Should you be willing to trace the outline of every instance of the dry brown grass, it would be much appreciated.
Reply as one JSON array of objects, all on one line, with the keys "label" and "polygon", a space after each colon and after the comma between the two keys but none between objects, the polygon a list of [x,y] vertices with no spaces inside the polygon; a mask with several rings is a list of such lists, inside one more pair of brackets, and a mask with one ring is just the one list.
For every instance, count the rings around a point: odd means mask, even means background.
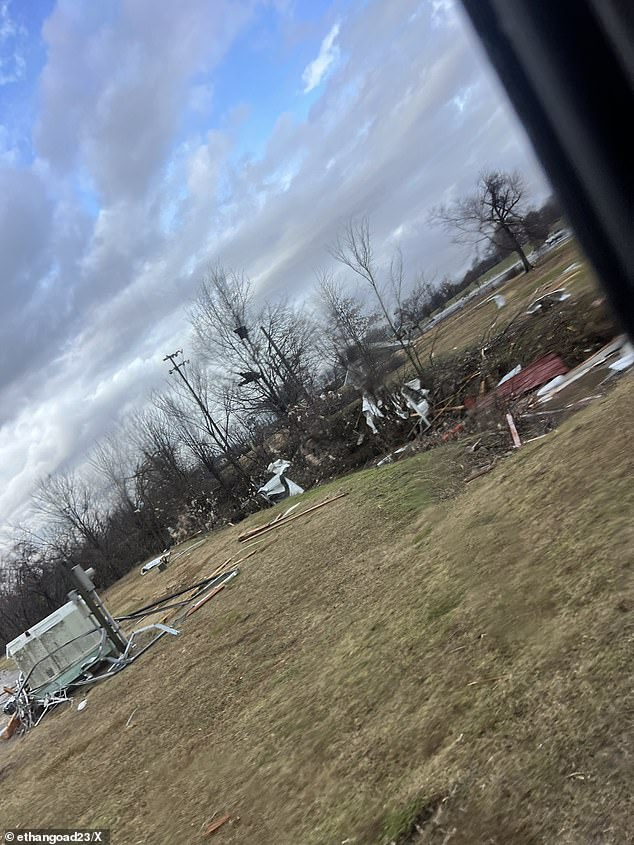
[{"label": "dry brown grass", "polygon": [[[492,294],[487,293],[441,323],[422,337],[418,344],[419,352],[423,360],[432,349],[435,355],[457,351],[473,345],[487,332],[495,320],[495,331],[503,329],[519,311],[524,309],[543,292],[565,286],[568,292],[577,297],[593,292],[600,296],[598,281],[575,241],[572,240],[546,254],[531,273],[519,275],[495,290],[506,298],[507,303],[504,309],[498,311],[494,302],[480,304]],[[581,265],[576,271],[563,272],[574,263]]]},{"label": "dry brown grass", "polygon": [[[234,820],[214,834],[213,842],[261,845],[327,845],[398,842],[461,845],[586,845],[632,842],[630,791],[631,760],[626,703],[631,677],[627,635],[633,601],[625,593],[634,555],[632,418],[634,413],[634,381],[629,377],[609,395],[542,440],[529,445],[485,476],[464,487],[461,446],[437,449],[392,466],[358,473],[305,496],[311,502],[342,489],[351,495],[275,533],[245,565],[234,583],[188,620],[178,641],[165,639],[134,666],[91,692],[86,710],[62,709],[25,737],[0,748],[2,820],[6,825],[110,826],[114,843],[197,843],[214,813],[229,812]],[[227,557],[242,552],[235,539],[244,528],[270,518],[271,511],[215,535],[163,573],[127,576],[105,596],[112,608],[123,611],[206,574]]]}]

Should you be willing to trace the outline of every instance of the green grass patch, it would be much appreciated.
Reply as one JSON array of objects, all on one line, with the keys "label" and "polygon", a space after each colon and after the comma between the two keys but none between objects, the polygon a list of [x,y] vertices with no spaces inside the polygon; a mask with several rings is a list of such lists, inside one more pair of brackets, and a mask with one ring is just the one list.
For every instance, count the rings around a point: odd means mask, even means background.
[{"label": "green grass patch", "polygon": [[402,807],[388,812],[382,821],[380,845],[407,845],[414,842],[417,835],[426,823],[431,819],[443,800],[441,796],[435,796],[428,799],[418,797],[408,802]]},{"label": "green grass patch", "polygon": [[437,597],[432,597],[427,613],[427,617],[428,621],[432,622],[446,615],[459,606],[463,598],[463,593],[454,592]]}]

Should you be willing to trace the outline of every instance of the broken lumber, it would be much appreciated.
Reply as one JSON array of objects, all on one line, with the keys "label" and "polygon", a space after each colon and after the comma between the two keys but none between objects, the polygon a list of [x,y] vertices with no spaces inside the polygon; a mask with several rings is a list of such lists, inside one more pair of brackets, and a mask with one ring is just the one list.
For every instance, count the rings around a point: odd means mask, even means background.
[{"label": "broken lumber", "polygon": [[345,492],[337,495],[305,510],[299,513],[281,520],[276,519],[265,525],[253,530],[246,532],[238,537],[238,542],[244,542],[254,537],[259,536],[280,527],[282,527],[295,520],[303,517],[349,494]]},{"label": "broken lumber", "polygon": [[[261,549],[257,549],[252,551],[235,561],[233,561],[233,558],[230,558],[228,562],[221,567],[218,568],[214,573],[213,577],[218,577],[223,575],[231,571],[236,567],[257,553]],[[229,566],[229,562],[232,564]]]},{"label": "broken lumber", "polygon": [[208,601],[222,590],[223,590],[225,586],[225,581],[215,587],[208,593],[204,596],[190,608],[188,610],[185,615],[188,617],[194,613]]},{"label": "broken lumber", "polygon": [[225,815],[214,821],[209,824],[205,829],[203,833],[203,837],[205,838],[212,835],[214,833],[223,825],[230,820],[230,814],[225,814]]},{"label": "broken lumber", "polygon": [[0,731],[0,739],[9,740],[15,733],[17,731],[20,724],[20,719],[17,713],[14,713],[9,720],[2,731]]},{"label": "broken lumber", "polygon": [[216,567],[209,577],[210,579],[222,573],[223,570],[230,564],[234,557],[229,557],[225,562]]},{"label": "broken lumber", "polygon": [[506,414],[506,419],[513,441],[515,448],[519,448],[522,446],[522,442],[517,431],[512,415],[509,413]]}]

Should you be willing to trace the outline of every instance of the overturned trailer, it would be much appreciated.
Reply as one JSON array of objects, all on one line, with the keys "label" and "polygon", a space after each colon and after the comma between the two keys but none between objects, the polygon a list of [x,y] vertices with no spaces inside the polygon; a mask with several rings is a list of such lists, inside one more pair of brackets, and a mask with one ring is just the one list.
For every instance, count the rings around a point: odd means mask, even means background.
[{"label": "overturned trailer", "polygon": [[[110,677],[131,663],[165,633],[178,634],[177,630],[161,624],[150,625],[134,631],[127,637],[116,620],[102,603],[97,593],[92,579],[94,571],[75,566],[71,573],[77,588],[69,593],[69,601],[7,644],[6,655],[15,662],[20,674],[2,710],[12,718],[3,733],[6,739],[19,729],[25,731],[39,723],[49,709],[70,699],[72,691]],[[153,629],[159,630],[158,635],[139,649],[134,641],[137,635]]]},{"label": "overturned trailer", "polygon": [[112,642],[105,636],[102,628],[98,627],[89,609],[78,595],[6,645],[6,656],[13,660],[24,677],[28,677],[29,688],[38,690],[44,694],[64,688],[82,675],[86,668],[98,660],[114,653],[115,648]]}]

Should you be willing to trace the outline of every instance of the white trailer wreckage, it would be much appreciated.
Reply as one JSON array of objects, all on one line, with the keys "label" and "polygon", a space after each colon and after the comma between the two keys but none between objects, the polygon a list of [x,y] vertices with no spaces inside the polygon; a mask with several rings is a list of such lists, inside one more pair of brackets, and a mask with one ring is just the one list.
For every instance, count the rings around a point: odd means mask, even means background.
[{"label": "white trailer wreckage", "polygon": [[76,587],[68,595],[68,602],[6,645],[6,656],[14,661],[20,673],[13,687],[4,687],[5,702],[2,711],[10,717],[0,737],[6,739],[34,728],[51,709],[61,704],[72,702],[74,694],[113,676],[133,663],[165,635],[179,636],[180,630],[162,623],[153,623],[134,629],[126,636],[121,626],[122,622],[140,620],[155,613],[191,606],[176,622],[198,609],[240,572],[236,567],[216,573],[201,581],[183,588],[121,617],[113,617],[100,600],[93,582],[94,570],[74,566],[71,574]]}]

